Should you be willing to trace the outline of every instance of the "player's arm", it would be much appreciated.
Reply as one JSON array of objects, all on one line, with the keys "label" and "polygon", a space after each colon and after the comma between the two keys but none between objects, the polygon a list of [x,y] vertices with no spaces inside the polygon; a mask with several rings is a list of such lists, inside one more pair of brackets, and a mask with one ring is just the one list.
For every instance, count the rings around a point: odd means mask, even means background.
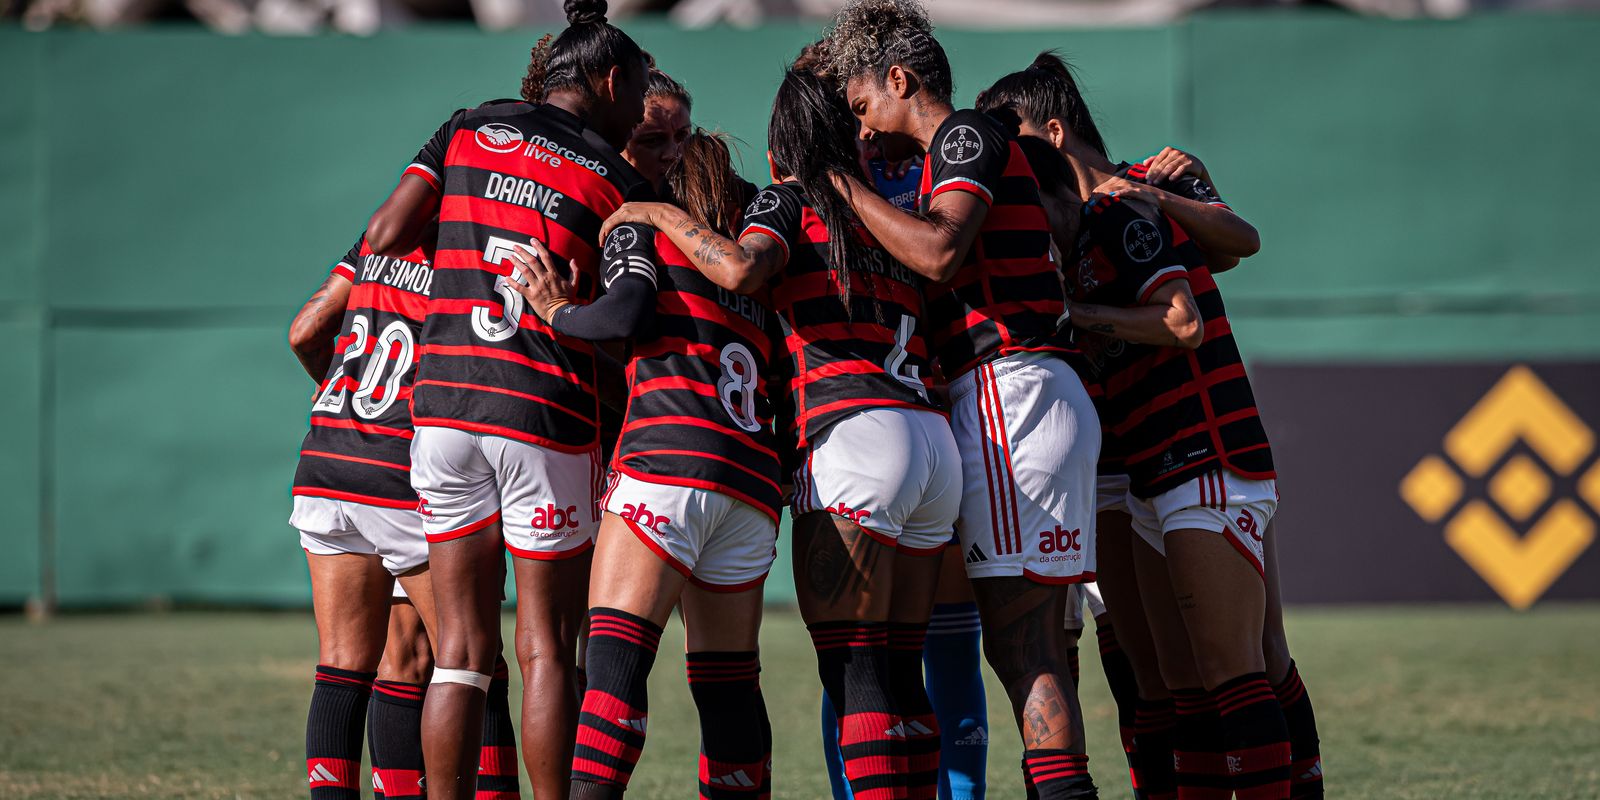
[{"label": "player's arm", "polygon": [[1170,279],[1151,292],[1146,304],[1124,308],[1102,305],[1073,303],[1070,310],[1071,323],[1076,327],[1137,343],[1195,349],[1203,342],[1204,326],[1187,278]]},{"label": "player's arm", "polygon": [[982,196],[964,191],[949,191],[933,197],[926,215],[918,216],[905,212],[854,176],[836,176],[834,182],[862,222],[887,252],[911,270],[930,280],[941,283],[950,281],[962,265],[986,218],[988,205]]},{"label": "player's arm", "polygon": [[368,223],[367,242],[372,251],[382,255],[399,257],[409,253],[421,243],[430,223],[438,214],[441,197],[443,166],[450,142],[463,111],[459,111],[438,129],[405,170],[397,186],[374,213]]},{"label": "player's arm", "polygon": [[664,233],[680,251],[684,253],[705,277],[721,287],[740,294],[747,294],[760,288],[787,264],[787,248],[770,235],[745,233],[737,242],[721,235],[695,220],[678,207],[662,203],[626,203],[606,221],[602,235],[607,235],[618,225],[631,223],[649,225]]},{"label": "player's arm", "polygon": [[288,336],[289,345],[312,380],[319,383],[325,378],[332,361],[335,343],[353,282],[337,267],[303,306],[291,323]]},{"label": "player's arm", "polygon": [[[637,225],[615,230],[604,252],[605,262],[603,276],[606,293],[593,303],[581,304],[573,302],[572,280],[559,274],[552,266],[555,262],[548,249],[536,239],[531,239],[529,248],[516,247],[513,251],[513,268],[522,278],[508,283],[527,300],[531,309],[558,333],[575,338],[593,341],[613,341],[633,338],[649,328],[655,318],[656,268],[650,243],[655,232]],[[628,247],[616,245],[623,238],[628,238]]]},{"label": "player's arm", "polygon": [[1241,259],[1255,254],[1260,248],[1259,234],[1253,226],[1223,204],[1206,202],[1149,185],[1120,178],[1112,178],[1096,188],[1095,193],[1140,198],[1154,203],[1175,223],[1182,227],[1207,256],[1207,264],[1213,273],[1222,272],[1237,265]]}]

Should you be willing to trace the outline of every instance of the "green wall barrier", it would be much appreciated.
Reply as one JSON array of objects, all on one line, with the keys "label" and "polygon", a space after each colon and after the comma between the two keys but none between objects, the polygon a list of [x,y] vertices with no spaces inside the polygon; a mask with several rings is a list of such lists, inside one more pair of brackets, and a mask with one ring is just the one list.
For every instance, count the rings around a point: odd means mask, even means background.
[{"label": "green wall barrier", "polygon": [[[226,38],[183,27],[117,33],[0,31],[0,186],[0,367],[9,381],[0,408],[8,422],[0,455],[0,507],[9,509],[0,603],[51,593],[65,606],[139,602],[155,596],[201,602],[304,603],[308,586],[288,517],[287,490],[312,388],[283,343],[287,321],[356,234],[413,153],[454,108],[516,93],[534,34],[488,35],[464,28],[414,29],[373,38]],[[942,34],[963,101],[1043,48],[1059,48],[1075,60],[1114,155],[1135,160],[1171,142],[1203,156],[1227,199],[1263,231],[1264,252],[1222,280],[1247,354],[1280,362],[1589,358],[1599,353],[1600,275],[1585,237],[1600,164],[1585,155],[1600,129],[1583,77],[1600,73],[1600,19],[1533,16],[1397,23],[1326,14],[1223,14],[1153,29]],[[695,121],[738,136],[746,175],[760,178],[770,98],[783,65],[819,28],[795,25],[689,32],[644,20],[626,27],[695,93]],[[768,588],[779,599],[791,596],[785,565]]]}]

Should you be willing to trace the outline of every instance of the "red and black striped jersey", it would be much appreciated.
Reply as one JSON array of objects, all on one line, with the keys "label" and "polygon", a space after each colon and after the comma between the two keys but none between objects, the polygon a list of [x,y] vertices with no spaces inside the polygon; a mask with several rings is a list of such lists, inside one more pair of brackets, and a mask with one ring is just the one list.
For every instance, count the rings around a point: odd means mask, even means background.
[{"label": "red and black striped jersey", "polygon": [[933,380],[929,347],[919,322],[923,317],[922,279],[879,247],[862,228],[857,232],[866,239],[865,260],[851,271],[849,304],[840,297],[840,283],[829,262],[829,231],[797,183],[772,184],[757,195],[746,211],[740,239],[760,233],[780,243],[787,257],[785,269],[771,286],[773,307],[778,313],[789,359],[784,367],[789,388],[787,423],[800,448],[835,420],[868,407],[889,406],[937,409],[928,397]]},{"label": "red and black striped jersey", "polygon": [[372,254],[363,237],[332,270],[352,281],[334,360],[313,405],[292,490],[293,495],[331,498],[392,508],[415,508],[418,501],[410,482],[410,445],[413,435],[410,403],[420,334],[433,275],[430,254],[421,248],[399,259]]},{"label": "red and black striped jersey", "polygon": [[776,318],[759,299],[727,291],[705,278],[665,235],[645,226],[626,225],[615,228],[606,242],[604,272],[607,287],[624,274],[648,275],[657,286],[653,330],[635,338],[628,368],[629,400],[612,469],[648,481],[720,492],[759,509],[777,520],[780,512],[779,463],[773,431],[768,376],[776,344]]},{"label": "red and black striped jersey", "polygon": [[[1125,306],[1145,302],[1157,286],[1180,277],[1188,279],[1204,328],[1202,344],[1196,349],[1135,344],[1090,334],[1079,339],[1084,358],[1104,392],[1099,404],[1108,465],[1120,458],[1137,497],[1151,498],[1220,465],[1244,477],[1261,480],[1275,477],[1271,450],[1219,291],[1196,244],[1163,214],[1155,222],[1140,216],[1120,202],[1097,203],[1085,218],[1086,243],[1076,269],[1067,271],[1075,300],[1081,294],[1086,302]],[[1120,471],[1103,465],[1103,471]]]},{"label": "red and black striped jersey", "polygon": [[413,410],[416,424],[442,426],[512,438],[571,453],[596,446],[598,417],[593,345],[557,335],[524,306],[524,299],[509,286],[512,247],[535,237],[549,248],[564,273],[570,263],[580,268],[579,295],[593,298],[599,253],[597,243],[602,221],[625,201],[651,198],[649,187],[615,151],[571,113],[553,106],[506,102],[455,112],[405,171],[423,178],[441,192],[435,283],[424,328]]},{"label": "red and black striped jersey", "polygon": [[927,157],[920,192],[920,209],[927,212],[934,197],[949,191],[965,191],[977,196],[990,206],[980,232],[963,265],[947,285],[928,287],[929,334],[944,374],[953,380],[988,358],[1026,351],[1067,351],[1066,334],[1060,331],[1067,309],[1058,271],[1050,256],[1050,234],[1036,179],[1019,145],[995,120],[973,109],[954,112],[938,129]]}]

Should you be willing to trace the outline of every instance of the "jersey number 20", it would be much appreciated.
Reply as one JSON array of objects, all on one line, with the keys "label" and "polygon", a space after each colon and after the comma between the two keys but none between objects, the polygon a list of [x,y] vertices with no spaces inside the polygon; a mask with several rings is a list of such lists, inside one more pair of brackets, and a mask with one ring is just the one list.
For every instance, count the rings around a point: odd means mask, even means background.
[{"label": "jersey number 20", "polygon": [[[374,419],[382,415],[397,399],[403,377],[413,364],[414,342],[410,326],[405,321],[396,320],[388,325],[374,342],[354,394],[354,412],[364,419]],[[365,315],[358,314],[352,319],[351,341],[344,352],[341,365],[329,380],[322,394],[314,405],[313,411],[335,414],[343,411],[346,393],[344,386],[352,362],[360,359],[366,351],[370,334],[371,324]],[[380,385],[383,389],[383,399],[373,400]]]}]

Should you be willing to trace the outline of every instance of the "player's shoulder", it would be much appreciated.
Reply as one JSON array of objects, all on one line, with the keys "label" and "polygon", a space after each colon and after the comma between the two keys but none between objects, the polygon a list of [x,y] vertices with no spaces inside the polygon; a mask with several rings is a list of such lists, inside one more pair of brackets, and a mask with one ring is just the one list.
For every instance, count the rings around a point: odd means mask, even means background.
[{"label": "player's shoulder", "polygon": [[749,220],[757,217],[770,216],[778,211],[806,205],[804,190],[796,183],[773,183],[757,191],[745,208],[745,219]]},{"label": "player's shoulder", "polygon": [[1102,195],[1084,204],[1084,224],[1095,243],[1108,255],[1114,258],[1125,258],[1137,263],[1144,263],[1156,258],[1170,238],[1170,224],[1158,210],[1152,215],[1113,195]]}]

